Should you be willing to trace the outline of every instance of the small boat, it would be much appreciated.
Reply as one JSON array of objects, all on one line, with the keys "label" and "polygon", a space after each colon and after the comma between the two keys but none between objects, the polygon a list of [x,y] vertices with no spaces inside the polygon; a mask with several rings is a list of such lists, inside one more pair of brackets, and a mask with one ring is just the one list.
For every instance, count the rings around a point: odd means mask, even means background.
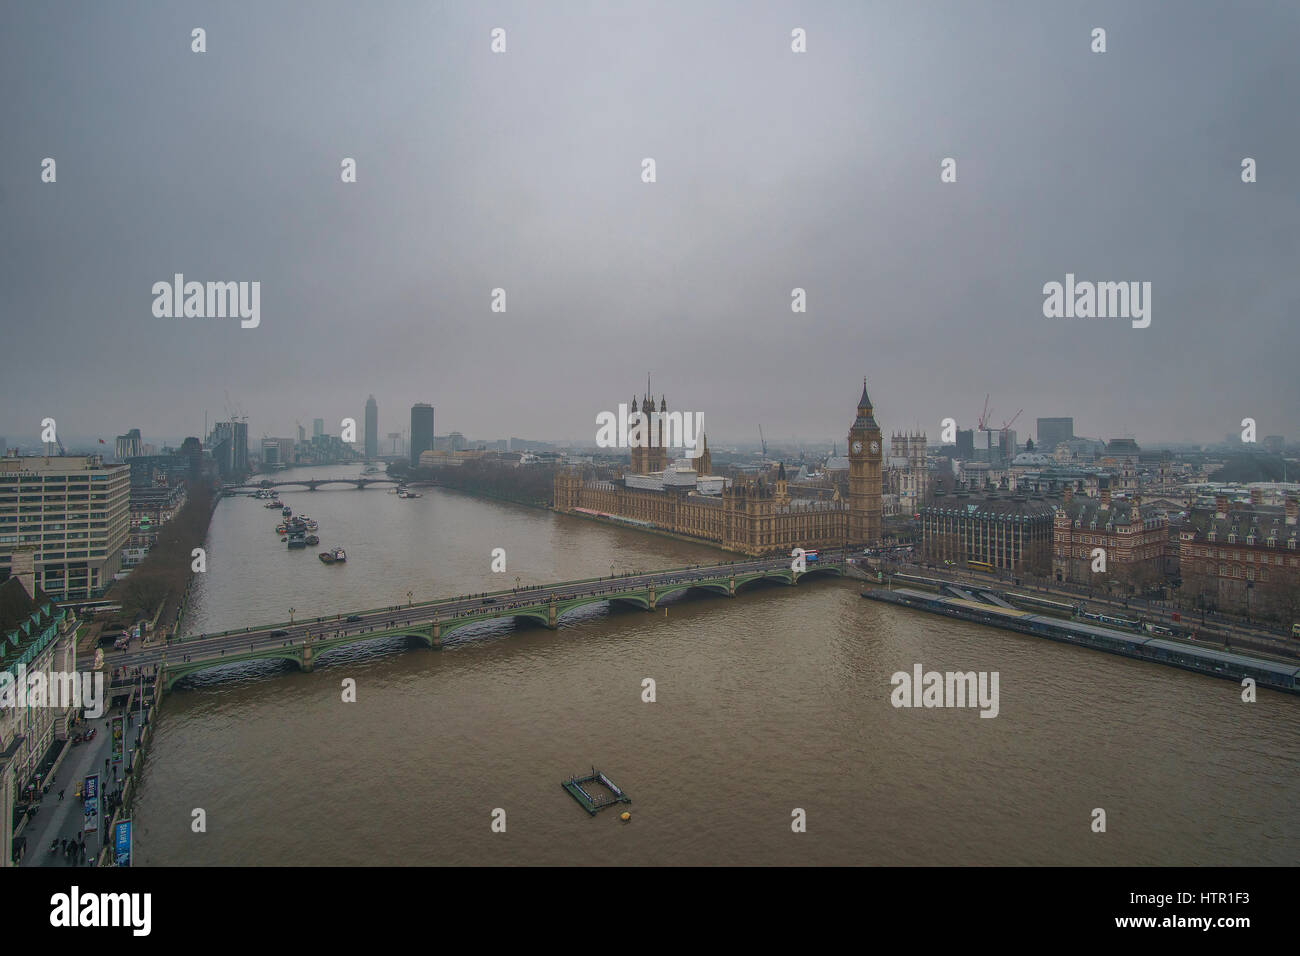
[{"label": "small boat", "polygon": [[308,534],[305,539],[307,546],[314,546],[319,544],[319,539],[316,535],[312,534]]},{"label": "small boat", "polygon": [[320,552],[318,556],[323,563],[327,564],[342,563],[346,561],[346,554],[343,548],[336,548],[331,551],[326,551]]},{"label": "small boat", "polygon": [[305,535],[301,532],[293,532],[288,537],[287,548],[294,549],[305,548],[307,544]]},{"label": "small boat", "polygon": [[283,517],[287,518],[292,515],[292,509],[288,506],[284,506],[281,511]]},{"label": "small boat", "polygon": [[282,522],[276,526],[276,532],[282,535],[287,533],[289,529],[286,523]]},{"label": "small boat", "polygon": [[404,496],[409,499],[413,499],[422,498],[422,494],[407,491]]}]

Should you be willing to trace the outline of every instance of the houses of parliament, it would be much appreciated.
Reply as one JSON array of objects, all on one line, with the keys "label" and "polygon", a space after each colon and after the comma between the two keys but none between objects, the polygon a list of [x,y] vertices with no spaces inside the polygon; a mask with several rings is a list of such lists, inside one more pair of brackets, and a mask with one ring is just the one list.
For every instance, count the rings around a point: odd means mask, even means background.
[{"label": "houses of parliament", "polygon": [[[826,548],[870,545],[880,541],[882,530],[882,438],[864,380],[856,416],[848,432],[849,464],[847,483],[827,489],[799,489],[792,495],[782,463],[774,479],[713,476],[706,436],[702,436],[703,447],[698,458],[669,461],[668,450],[660,444],[632,448],[629,469],[619,477],[600,480],[571,467],[558,470],[554,480],[554,506],[559,511],[620,520],[636,525],[703,540],[727,550],[754,556],[777,552],[788,553],[793,548]],[[656,411],[654,401],[647,393],[639,406],[647,416]],[[665,397],[658,408],[660,415],[668,411]]]}]

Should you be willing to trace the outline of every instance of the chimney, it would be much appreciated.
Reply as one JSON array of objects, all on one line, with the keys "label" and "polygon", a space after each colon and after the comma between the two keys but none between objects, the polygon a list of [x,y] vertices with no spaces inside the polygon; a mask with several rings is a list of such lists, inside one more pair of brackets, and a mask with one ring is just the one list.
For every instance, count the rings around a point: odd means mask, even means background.
[{"label": "chimney", "polygon": [[1252,506],[1260,506],[1263,502],[1263,492],[1262,488],[1255,486],[1250,489],[1250,495]]},{"label": "chimney", "polygon": [[19,580],[29,596],[34,599],[36,589],[34,564],[35,546],[15,547],[12,552],[11,565],[11,575]]},{"label": "chimney", "polygon": [[1109,482],[1099,490],[1100,500],[1100,508],[1109,510],[1111,503],[1111,492]]},{"label": "chimney", "polygon": [[1227,517],[1228,513],[1228,498],[1226,494],[1217,494],[1215,500],[1215,505],[1216,517],[1221,519]]},{"label": "chimney", "polygon": [[1286,495],[1285,504],[1285,523],[1288,525],[1296,525],[1298,517],[1300,514],[1300,504],[1295,494],[1291,493]]}]

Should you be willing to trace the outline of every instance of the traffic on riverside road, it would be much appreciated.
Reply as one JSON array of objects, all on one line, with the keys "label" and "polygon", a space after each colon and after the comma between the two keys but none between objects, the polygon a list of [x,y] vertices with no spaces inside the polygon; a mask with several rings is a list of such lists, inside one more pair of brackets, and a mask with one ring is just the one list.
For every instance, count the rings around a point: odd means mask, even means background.
[{"label": "traffic on riverside road", "polygon": [[1229,644],[1287,656],[1300,655],[1300,642],[1288,636],[1286,632],[1220,614],[1203,615],[1180,608],[1176,603],[1147,600],[1139,597],[1125,598],[1069,583],[996,570],[991,573],[957,566],[937,565],[910,559],[904,560],[887,560],[879,564],[885,576],[898,572],[936,577],[968,588],[1015,588],[1019,590],[1031,590],[1092,611],[1110,609],[1113,616],[1131,618],[1139,617],[1162,626],[1197,635],[1196,639],[1222,643],[1217,637],[1226,638]]}]

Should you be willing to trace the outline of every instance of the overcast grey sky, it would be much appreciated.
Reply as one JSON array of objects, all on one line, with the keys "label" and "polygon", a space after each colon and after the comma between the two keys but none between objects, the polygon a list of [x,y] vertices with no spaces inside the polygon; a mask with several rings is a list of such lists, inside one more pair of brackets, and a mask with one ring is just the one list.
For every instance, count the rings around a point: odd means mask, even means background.
[{"label": "overcast grey sky", "polygon": [[[711,443],[785,437],[845,435],[865,373],[883,428],[921,426],[935,439],[944,415],[971,425],[989,392],[996,425],[1020,407],[1022,437],[1038,416],[1074,415],[1078,434],[1218,441],[1249,414],[1263,433],[1296,434],[1300,117],[1300,3],[979,2],[385,3],[258,3],[8,3],[0,28],[0,297],[3,309],[1,435],[34,443],[46,415],[67,435],[185,436],[224,416],[225,392],[250,415],[250,434],[292,435],[295,420],[357,418],[373,391],[383,432],[405,430],[413,401],[434,403],[439,434],[595,438],[594,415],[643,390],[647,370],[672,407],[702,412]],[[241,330],[236,319],[155,318],[151,286],[179,271],[192,281],[261,281],[261,327]],[[1045,319],[1042,286],[1072,273],[1080,280],[1152,282],[1151,327],[1116,319]],[[1257,160],[1259,182],[1241,183],[1241,158]],[[957,159],[957,183],[940,183],[942,158]],[[342,158],[357,159],[358,182],[340,182]],[[807,289],[808,313],[791,313],[793,287]],[[1107,53],[1090,52],[1092,28],[1107,29]],[[506,29],[507,53],[490,52],[491,28]],[[489,311],[492,288],[507,290],[507,313]],[[206,29],[207,53],[191,53],[191,28]],[[792,28],[807,30],[807,53],[791,53]],[[43,158],[57,160],[57,183],[40,182]],[[656,159],[658,182],[641,182],[642,158]]]}]

